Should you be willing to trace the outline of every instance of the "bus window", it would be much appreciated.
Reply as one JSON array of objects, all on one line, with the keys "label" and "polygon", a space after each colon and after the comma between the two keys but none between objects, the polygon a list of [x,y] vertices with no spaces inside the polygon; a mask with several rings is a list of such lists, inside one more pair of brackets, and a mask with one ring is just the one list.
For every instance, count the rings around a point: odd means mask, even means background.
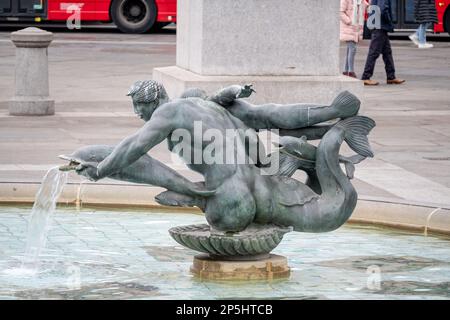
[{"label": "bus window", "polygon": [[392,13],[393,22],[395,25],[398,21],[398,1],[400,0],[395,0],[391,1]]},{"label": "bus window", "polygon": [[0,13],[5,13],[5,14],[13,12],[12,11],[12,0],[0,0]]},{"label": "bus window", "polygon": [[9,16],[9,15],[14,16],[23,16],[21,17],[42,15],[45,11],[44,4],[42,0],[23,0],[19,1],[7,0],[0,0],[0,15]]},{"label": "bus window", "polygon": [[414,4],[415,0],[405,0],[405,11],[404,22],[407,24],[412,24],[416,23],[415,20],[414,8]]},{"label": "bus window", "polygon": [[23,1],[19,1],[18,5],[18,9],[19,13],[25,14],[29,14],[43,10],[43,5],[41,0],[27,0]]}]

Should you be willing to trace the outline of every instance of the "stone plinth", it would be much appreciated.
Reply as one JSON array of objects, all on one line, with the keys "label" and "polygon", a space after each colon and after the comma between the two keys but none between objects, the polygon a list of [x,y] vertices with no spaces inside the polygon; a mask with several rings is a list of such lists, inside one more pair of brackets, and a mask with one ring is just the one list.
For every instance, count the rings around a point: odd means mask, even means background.
[{"label": "stone plinth", "polygon": [[177,25],[177,66],[204,75],[337,75],[339,71],[339,53],[337,49],[339,45],[339,2],[326,0],[291,0],[285,1],[261,0],[235,0],[231,1],[215,0],[182,0],[178,2]]},{"label": "stone plinth", "polygon": [[199,255],[195,257],[191,268],[191,272],[202,280],[216,280],[220,281],[243,280],[262,280],[285,279],[290,277],[290,269],[287,264],[287,258],[282,256],[271,254],[269,257],[258,260],[250,261],[240,261],[218,260],[213,259],[206,255]]},{"label": "stone plinth", "polygon": [[236,84],[253,84],[256,91],[256,93],[246,100],[256,104],[261,104],[271,102],[286,104],[293,103],[308,103],[329,104],[342,91],[347,90],[351,92],[361,99],[363,95],[363,86],[361,81],[344,76],[253,76],[249,75],[243,76],[205,76],[174,66],[160,68],[155,68],[153,72],[153,79],[159,82],[163,83],[170,97],[174,98],[178,97],[187,89],[196,87],[204,89],[208,94],[212,93],[223,87]]},{"label": "stone plinth", "polygon": [[15,95],[13,99],[9,102],[9,113],[12,115],[54,115],[54,102],[49,96],[48,63],[48,56],[47,49],[53,38],[53,34],[37,28],[31,27],[11,33],[11,39],[16,47]]},{"label": "stone plinth", "polygon": [[177,23],[177,53],[176,66],[155,69],[153,75],[154,79],[163,83],[172,99],[179,96],[186,88],[199,87],[210,93],[230,84],[253,84],[257,92],[250,100],[255,103],[268,102],[285,103],[304,102],[329,103],[341,90],[348,90],[362,98],[363,85],[361,81],[341,76],[339,70],[339,2],[326,0],[292,0],[279,2],[270,0],[236,0],[232,1],[214,0],[179,0],[178,4]]}]

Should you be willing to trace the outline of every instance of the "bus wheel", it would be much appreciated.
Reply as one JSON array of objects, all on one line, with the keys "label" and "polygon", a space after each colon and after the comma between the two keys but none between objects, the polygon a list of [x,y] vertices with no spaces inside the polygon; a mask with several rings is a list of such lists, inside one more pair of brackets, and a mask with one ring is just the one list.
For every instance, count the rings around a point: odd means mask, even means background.
[{"label": "bus wheel", "polygon": [[157,15],[157,9],[153,0],[114,0],[111,6],[111,16],[113,21],[122,32],[129,33],[143,33],[149,31],[155,23]]}]

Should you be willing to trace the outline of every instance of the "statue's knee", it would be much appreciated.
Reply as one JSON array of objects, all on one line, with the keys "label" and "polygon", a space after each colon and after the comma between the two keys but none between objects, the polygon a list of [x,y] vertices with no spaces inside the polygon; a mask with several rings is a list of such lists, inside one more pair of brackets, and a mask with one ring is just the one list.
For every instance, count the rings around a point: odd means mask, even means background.
[{"label": "statue's knee", "polygon": [[235,232],[241,231],[248,227],[254,220],[256,212],[256,206],[252,198],[245,201],[237,201],[233,203],[218,203],[215,205],[208,204],[205,215],[208,222],[215,230]]},{"label": "statue's knee", "polygon": [[241,231],[245,229],[253,222],[254,214],[248,214],[250,213],[242,214],[233,213],[231,214],[226,214],[221,215],[209,214],[206,215],[208,223],[214,228],[221,231],[228,232],[237,232]]}]

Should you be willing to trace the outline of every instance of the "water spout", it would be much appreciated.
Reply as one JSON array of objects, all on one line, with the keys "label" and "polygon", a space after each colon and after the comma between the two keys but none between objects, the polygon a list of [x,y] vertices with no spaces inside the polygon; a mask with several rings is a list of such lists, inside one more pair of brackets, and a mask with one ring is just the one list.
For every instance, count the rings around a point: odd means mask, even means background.
[{"label": "water spout", "polygon": [[80,211],[82,208],[82,195],[84,188],[86,184],[85,183],[89,180],[85,180],[81,181],[78,187],[77,192],[75,203],[77,212],[81,212]]},{"label": "water spout", "polygon": [[48,230],[49,230],[51,220],[50,219],[56,208],[57,201],[67,181],[68,173],[60,170],[59,167],[54,167],[49,170],[44,177],[39,190],[36,195],[34,204],[31,213],[28,225],[27,235],[27,239],[24,258],[22,262],[22,268],[38,269],[39,256],[46,243]]}]

